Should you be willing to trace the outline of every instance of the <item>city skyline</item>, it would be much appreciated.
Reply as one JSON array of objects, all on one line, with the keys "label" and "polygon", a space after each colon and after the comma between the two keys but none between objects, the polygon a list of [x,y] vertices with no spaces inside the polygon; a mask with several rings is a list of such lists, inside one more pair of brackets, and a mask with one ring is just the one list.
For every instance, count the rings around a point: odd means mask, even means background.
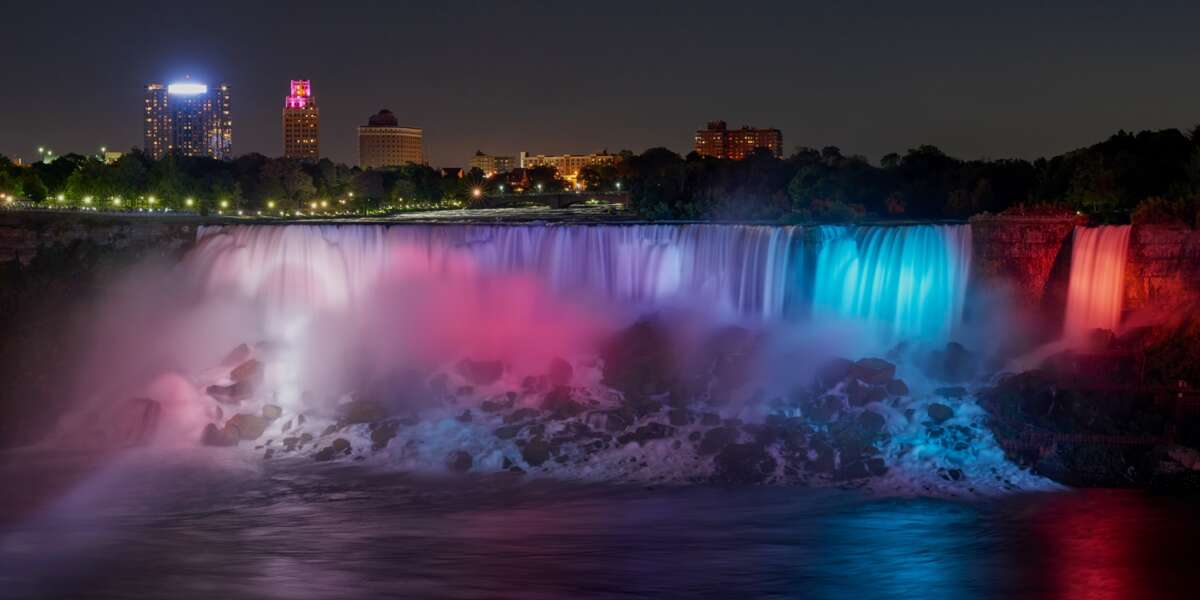
[{"label": "city skyline", "polygon": [[[1200,83],[1187,76],[1200,59],[1200,43],[1190,31],[1200,7],[1179,3],[1144,12],[1124,5],[1069,2],[1049,6],[1015,3],[987,9],[946,3],[919,7],[877,6],[867,14],[839,7],[703,4],[615,5],[602,11],[523,5],[368,6],[332,7],[301,2],[286,14],[258,5],[180,6],[134,40],[119,25],[153,13],[153,3],[109,7],[48,2],[11,7],[12,19],[25,25],[6,38],[12,48],[39,48],[8,64],[10,82],[0,100],[0,154],[35,161],[38,145],[62,152],[141,146],[136,103],[146,81],[179,79],[189,72],[197,79],[228,81],[238,92],[236,153],[279,154],[278,91],[297,75],[311,80],[322,90],[322,155],[352,165],[356,155],[355,129],[365,116],[387,105],[405,122],[424,127],[427,159],[431,164],[464,166],[479,147],[506,156],[527,147],[551,154],[664,146],[685,155],[697,127],[714,118],[778,128],[786,134],[785,156],[796,146],[833,145],[876,161],[887,153],[931,143],[956,156],[1033,158],[1072,150],[1112,131],[1191,126],[1200,116]],[[739,20],[755,23],[757,33],[742,43],[705,41]],[[84,101],[92,118],[79,127],[62,127],[61,118]],[[387,33],[395,22],[407,23],[405,36]],[[1155,94],[1154,109],[1138,99]],[[473,44],[446,43],[463,37]]]}]

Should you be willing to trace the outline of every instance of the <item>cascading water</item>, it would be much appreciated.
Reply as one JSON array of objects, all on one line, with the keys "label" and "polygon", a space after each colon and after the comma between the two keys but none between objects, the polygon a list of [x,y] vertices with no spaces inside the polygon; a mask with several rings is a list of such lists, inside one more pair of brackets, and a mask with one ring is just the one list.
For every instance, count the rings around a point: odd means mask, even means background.
[{"label": "cascading water", "polygon": [[1069,341],[1083,339],[1093,328],[1116,330],[1120,322],[1126,258],[1131,226],[1102,226],[1093,228],[1079,227],[1074,230],[1071,264],[1064,332],[1064,338]]},{"label": "cascading water", "polygon": [[961,322],[971,256],[971,230],[967,225],[923,225],[908,227],[829,227],[822,230],[823,243],[818,254],[813,299],[815,315],[865,321],[878,328],[885,340],[916,339],[943,342]]}]

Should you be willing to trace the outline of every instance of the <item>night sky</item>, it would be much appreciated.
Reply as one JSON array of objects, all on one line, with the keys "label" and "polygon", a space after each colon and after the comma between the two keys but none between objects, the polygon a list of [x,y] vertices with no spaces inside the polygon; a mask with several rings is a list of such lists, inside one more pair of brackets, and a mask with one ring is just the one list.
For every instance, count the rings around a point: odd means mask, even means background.
[{"label": "night sky", "polygon": [[1115,131],[1191,126],[1200,120],[1200,2],[1162,2],[1145,9],[1134,2],[720,2],[679,2],[471,3],[191,1],[147,2],[59,2],[39,0],[5,3],[0,41],[0,154],[32,160],[39,144],[61,153],[141,145],[142,85],[184,77],[234,85],[234,151],[281,155],[280,111],[290,78],[311,79],[322,111],[322,154],[339,161],[356,162],[355,128],[381,107],[391,108],[404,124],[424,128],[427,159],[435,166],[462,166],[477,148],[495,154],[581,152],[666,146],[685,154],[695,129],[712,119],[783,129],[785,147],[834,145],[872,159],[928,142],[963,158],[1041,157],[1098,141]]}]

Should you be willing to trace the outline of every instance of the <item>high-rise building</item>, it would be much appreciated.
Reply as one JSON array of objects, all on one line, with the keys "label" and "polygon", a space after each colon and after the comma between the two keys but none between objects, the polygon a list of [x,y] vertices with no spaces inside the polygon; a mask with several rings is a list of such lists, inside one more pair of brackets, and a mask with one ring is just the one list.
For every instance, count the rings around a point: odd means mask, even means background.
[{"label": "high-rise building", "polygon": [[312,93],[310,80],[291,80],[290,85],[290,95],[285,98],[285,105],[282,112],[284,157],[314,162],[320,158],[319,143],[319,113],[315,97]]},{"label": "high-rise building", "polygon": [[694,151],[702,156],[740,160],[753,153],[756,149],[763,148],[769,150],[777,157],[782,157],[782,135],[779,129],[762,129],[746,126],[736,130],[729,130],[724,121],[708,122],[705,129],[696,131],[694,142]]},{"label": "high-rise building", "polygon": [[147,85],[144,102],[144,150],[154,158],[161,158],[172,150],[186,156],[207,156],[220,159],[232,159],[232,126],[230,86],[223,84],[211,89],[206,85],[188,80],[167,85],[152,83]]},{"label": "high-rise building", "polygon": [[485,154],[478,150],[469,162],[469,168],[478,168],[489,177],[496,174],[509,172],[517,166],[516,159],[511,156],[501,156]]},{"label": "high-rise building", "polygon": [[364,168],[399,166],[409,163],[424,164],[423,145],[423,132],[420,128],[400,127],[394,114],[386,108],[369,118],[368,125],[358,127],[359,165]]},{"label": "high-rise building", "polygon": [[619,156],[603,151],[603,152],[580,155],[565,154],[561,155],[531,155],[525,152],[520,152],[520,168],[527,169],[542,166],[554,167],[560,177],[573,182],[585,166],[615,165],[619,160]]}]

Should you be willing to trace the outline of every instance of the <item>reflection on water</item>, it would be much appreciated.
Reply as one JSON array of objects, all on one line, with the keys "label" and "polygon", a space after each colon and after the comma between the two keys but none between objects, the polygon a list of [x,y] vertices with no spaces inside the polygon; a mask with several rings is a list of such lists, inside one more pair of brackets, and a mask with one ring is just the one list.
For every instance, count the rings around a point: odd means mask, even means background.
[{"label": "reflection on water", "polygon": [[[72,483],[72,491],[34,512],[18,514],[7,505],[0,521],[0,597],[294,598],[1024,598],[1187,598],[1200,580],[1191,563],[1200,548],[1200,517],[1188,501],[1112,491],[1030,495],[983,503],[870,497],[839,490],[608,487],[502,478],[431,481],[346,467],[315,468],[310,464],[256,468],[178,461],[170,465],[128,460]],[[10,465],[0,471],[8,485],[37,464]]]}]

